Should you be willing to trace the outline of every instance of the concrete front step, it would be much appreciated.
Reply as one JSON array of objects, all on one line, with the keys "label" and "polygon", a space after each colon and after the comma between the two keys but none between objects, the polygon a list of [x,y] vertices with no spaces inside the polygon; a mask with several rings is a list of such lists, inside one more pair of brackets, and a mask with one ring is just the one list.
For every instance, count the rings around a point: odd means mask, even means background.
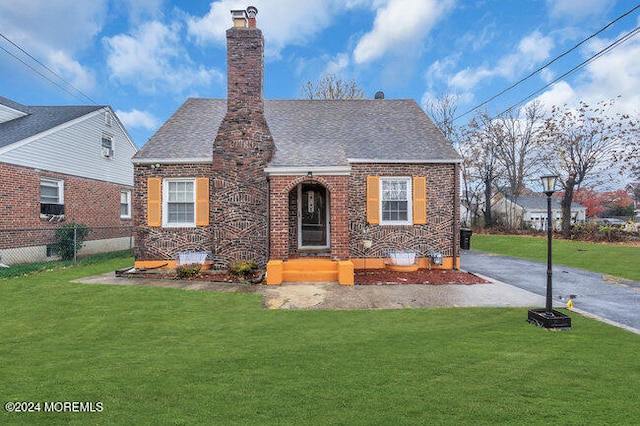
[{"label": "concrete front step", "polygon": [[353,285],[353,263],[350,261],[333,261],[329,259],[307,258],[299,258],[286,261],[274,260],[269,261],[267,268],[267,284],[280,284],[283,282],[310,282],[337,281],[341,284],[348,285]]}]

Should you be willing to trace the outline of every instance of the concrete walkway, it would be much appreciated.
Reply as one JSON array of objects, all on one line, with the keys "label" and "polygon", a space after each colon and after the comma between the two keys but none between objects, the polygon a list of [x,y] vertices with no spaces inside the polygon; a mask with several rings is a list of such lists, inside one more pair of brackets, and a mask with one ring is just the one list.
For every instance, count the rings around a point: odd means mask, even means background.
[{"label": "concrete walkway", "polygon": [[[553,289],[552,294],[554,307],[565,307],[571,295],[575,311],[640,334],[640,282],[630,281],[583,270],[558,265],[554,265],[552,270],[553,274]],[[461,267],[468,271],[489,276],[495,279],[535,294],[546,297],[546,262],[536,262],[472,250],[468,251],[463,250],[461,254]],[[544,300],[540,306],[544,308]]]},{"label": "concrete walkway", "polygon": [[496,307],[529,307],[544,305],[543,297],[507,284],[496,282],[488,278],[491,282],[486,284],[404,285],[372,285],[342,286],[334,282],[304,283],[286,283],[276,286],[234,284],[230,283],[214,283],[198,281],[188,281],[133,278],[120,278],[111,273],[81,279],[74,281],[89,284],[103,284],[149,286],[207,291],[256,293],[263,295],[263,307],[273,309],[388,309],[430,307],[468,307],[473,306]]}]

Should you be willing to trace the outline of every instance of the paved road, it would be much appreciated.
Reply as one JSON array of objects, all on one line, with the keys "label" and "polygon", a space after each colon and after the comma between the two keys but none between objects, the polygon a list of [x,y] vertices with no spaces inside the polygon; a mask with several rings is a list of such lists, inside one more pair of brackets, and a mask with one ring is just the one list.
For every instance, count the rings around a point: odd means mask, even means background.
[{"label": "paved road", "polygon": [[[574,294],[573,304],[577,312],[581,311],[629,328],[640,335],[640,282],[618,279],[600,274],[554,264],[553,269],[553,307],[565,307],[570,296]],[[543,296],[546,294],[546,263],[531,261],[503,256],[472,250],[461,250],[461,265],[462,269],[484,275]]]}]

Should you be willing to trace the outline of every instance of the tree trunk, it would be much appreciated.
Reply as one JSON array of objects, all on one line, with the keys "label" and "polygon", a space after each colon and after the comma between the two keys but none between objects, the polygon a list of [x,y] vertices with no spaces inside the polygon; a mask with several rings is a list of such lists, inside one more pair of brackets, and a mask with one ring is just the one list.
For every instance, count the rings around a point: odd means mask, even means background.
[{"label": "tree trunk", "polygon": [[492,191],[492,186],[491,181],[485,181],[485,199],[484,220],[485,222],[484,227],[489,228],[493,226],[493,221],[491,209]]}]

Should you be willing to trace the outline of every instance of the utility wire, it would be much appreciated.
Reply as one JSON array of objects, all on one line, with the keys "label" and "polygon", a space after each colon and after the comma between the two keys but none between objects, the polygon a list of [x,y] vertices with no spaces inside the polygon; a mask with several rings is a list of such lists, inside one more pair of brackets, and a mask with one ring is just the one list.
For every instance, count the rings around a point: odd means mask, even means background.
[{"label": "utility wire", "polygon": [[[54,71],[48,67],[20,46],[1,33],[0,32],[0,37],[5,40],[49,72],[65,84],[73,89],[77,93],[74,93],[68,89],[33,67],[24,60],[2,46],[0,48],[2,50],[27,67],[37,74],[65,92],[84,103],[86,100],[95,105],[100,105],[94,100]],[[133,131],[148,140],[149,136],[134,128]],[[78,96],[79,93],[82,97]],[[82,99],[83,96],[86,99]]]},{"label": "utility wire", "polygon": [[95,105],[98,105],[98,103],[55,72],[25,50],[20,46],[1,33],[0,36],[31,59],[44,68],[68,86],[74,89],[77,94],[72,93],[68,90],[41,73],[14,54],[0,46],[0,48],[20,62],[50,82],[71,95],[84,102],[85,100],[76,95],[79,94],[86,99]]},{"label": "utility wire", "polygon": [[515,83],[474,107],[454,118],[453,121],[465,116],[487,104],[507,92],[511,90],[522,83],[560,59],[573,51],[608,28],[615,23],[640,8],[640,3],[630,10],[613,20],[596,32],[581,41],[568,50],[553,59],[540,67]]},{"label": "utility wire", "polygon": [[628,40],[640,32],[640,25],[624,36],[618,39],[586,60],[582,62],[536,91],[525,97],[497,115],[497,116],[501,116],[513,110],[517,106],[521,104],[544,90],[565,77],[607,53],[614,48]]}]

